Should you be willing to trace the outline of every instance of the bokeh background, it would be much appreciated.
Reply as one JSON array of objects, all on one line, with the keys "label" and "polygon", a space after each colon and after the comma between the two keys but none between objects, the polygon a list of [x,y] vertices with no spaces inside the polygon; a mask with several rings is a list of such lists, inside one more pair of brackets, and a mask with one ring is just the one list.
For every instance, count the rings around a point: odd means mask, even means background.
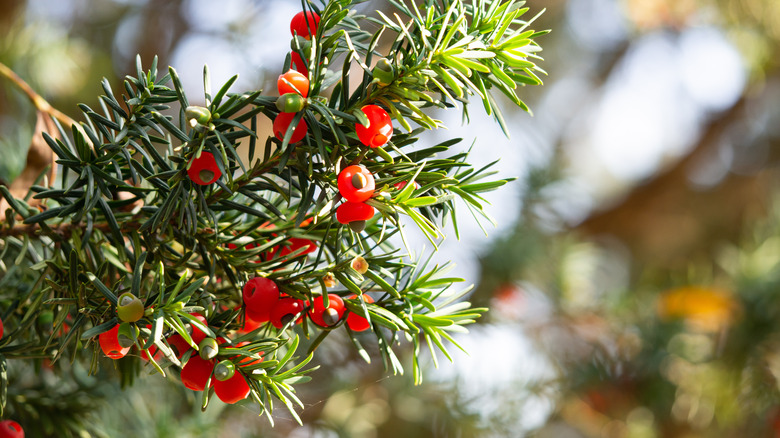
[{"label": "bokeh background", "polygon": [[[301,386],[303,428],[278,408],[275,428],[248,407],[215,404],[201,414],[195,394],[152,374],[126,388],[89,376],[76,365],[63,376],[42,374],[27,382],[15,382],[48,409],[47,422],[86,417],[91,425],[85,436],[191,437],[616,437],[780,437],[780,212],[777,165],[780,149],[780,2],[773,0],[529,0],[532,13],[546,9],[532,27],[553,31],[541,39],[545,85],[520,91],[534,116],[505,106],[509,138],[475,105],[465,126],[459,112],[437,114],[449,128],[429,134],[430,141],[462,136],[464,148],[474,144],[473,162],[484,165],[498,159],[499,175],[518,179],[488,197],[495,226],[482,220],[485,231],[465,213],[460,241],[450,233],[435,261],[456,263],[458,273],[476,285],[471,300],[492,310],[460,340],[470,355],[456,352],[454,364],[441,358],[438,370],[428,359],[425,384],[416,388],[408,376],[387,376],[380,364],[364,364],[346,339],[330,339],[322,347],[321,367],[310,384]],[[203,64],[208,64],[214,85],[238,73],[233,90],[272,89],[289,47],[289,18],[301,8],[298,0],[2,0],[0,10],[0,61],[14,69],[59,110],[78,118],[77,102],[97,106],[102,76],[120,91],[125,74],[134,73],[136,53],[148,65],[154,55],[177,70],[190,97],[201,94]],[[0,180],[8,184],[22,169],[35,122],[35,110],[16,89],[0,79]],[[393,9],[386,1],[370,1],[357,6],[363,13]]]}]

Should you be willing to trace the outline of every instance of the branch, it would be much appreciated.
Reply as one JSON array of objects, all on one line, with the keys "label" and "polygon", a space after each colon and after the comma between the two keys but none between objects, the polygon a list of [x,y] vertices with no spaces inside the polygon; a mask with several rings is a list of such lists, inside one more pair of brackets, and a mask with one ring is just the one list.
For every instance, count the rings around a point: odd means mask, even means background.
[{"label": "branch", "polygon": [[[700,240],[712,240],[712,232],[720,235],[731,234],[746,211],[745,206],[754,201],[761,191],[762,183],[756,178],[731,175],[718,186],[706,191],[691,189],[688,177],[691,166],[715,148],[728,128],[743,117],[747,102],[743,97],[730,108],[711,120],[704,129],[698,141],[688,154],[647,182],[635,188],[616,204],[603,210],[594,212],[573,229],[586,235],[596,236],[606,234],[614,235],[634,248],[637,256],[660,255],[669,260],[695,247]],[[719,213],[711,212],[709,206],[717,208]]]},{"label": "branch", "polygon": [[6,65],[0,62],[0,74],[7,79],[23,92],[33,104],[39,112],[42,112],[51,116],[67,126],[78,125],[75,120],[53,107],[46,100],[33,90],[31,86],[27,83]]}]

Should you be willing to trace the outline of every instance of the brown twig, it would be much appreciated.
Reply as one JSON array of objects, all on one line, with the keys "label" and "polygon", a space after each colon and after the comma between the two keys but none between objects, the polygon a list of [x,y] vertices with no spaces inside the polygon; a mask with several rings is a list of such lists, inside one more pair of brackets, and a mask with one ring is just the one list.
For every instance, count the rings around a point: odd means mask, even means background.
[{"label": "brown twig", "polygon": [[6,78],[24,93],[33,104],[39,112],[42,112],[50,115],[62,123],[68,126],[74,125],[78,126],[77,122],[65,114],[56,109],[37,93],[32,88],[32,87],[7,66],[0,61],[0,75]]}]

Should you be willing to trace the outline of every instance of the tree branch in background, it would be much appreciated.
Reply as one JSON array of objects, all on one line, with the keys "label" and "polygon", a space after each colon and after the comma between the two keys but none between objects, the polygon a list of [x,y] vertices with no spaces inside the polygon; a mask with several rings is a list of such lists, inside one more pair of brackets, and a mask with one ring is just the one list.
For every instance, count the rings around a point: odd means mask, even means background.
[{"label": "tree branch in background", "polygon": [[49,115],[59,121],[63,124],[68,126],[77,124],[74,120],[50,105],[46,100],[33,90],[31,86],[27,83],[6,65],[0,62],[0,76],[6,78],[24,93],[34,105],[38,111]]},{"label": "tree branch in background", "polygon": [[710,189],[694,188],[689,180],[690,168],[717,147],[728,128],[744,118],[743,112],[748,103],[743,97],[730,108],[711,120],[705,127],[697,143],[690,152],[665,171],[658,173],[654,178],[632,190],[618,203],[604,210],[595,212],[573,228],[578,232],[592,236],[613,235],[629,246],[639,259],[666,260],[671,263],[691,256],[694,249],[708,247],[707,242],[715,242],[714,236],[732,236],[739,231],[746,214],[766,197],[766,182],[761,173],[748,176],[729,174],[716,186]]},{"label": "tree branch in background", "polygon": [[[6,78],[25,94],[37,110],[36,123],[27,155],[25,166],[21,173],[9,186],[9,190],[15,198],[24,198],[32,187],[45,171],[49,183],[53,182],[56,176],[56,165],[54,165],[54,152],[46,143],[42,135],[44,131],[53,137],[59,137],[58,129],[52,119],[56,119],[66,126],[78,125],[73,119],[53,107],[27,83],[5,64],[0,63],[0,76]],[[0,223],[5,219],[4,211],[10,206],[4,198],[0,200]],[[33,199],[29,205],[35,205],[41,203]]]},{"label": "tree branch in background", "polygon": [[[14,197],[20,199],[24,198],[32,186],[38,181],[42,174],[46,171],[47,185],[55,180],[56,174],[56,166],[54,162],[54,154],[52,150],[46,143],[42,135],[45,132],[54,137],[58,136],[58,131],[51,117],[42,111],[38,111],[36,123],[26,159],[25,167],[17,178],[9,185],[9,190]],[[0,198],[0,222],[4,221],[5,217],[3,213],[10,206],[5,198]],[[39,200],[31,200],[27,203],[32,206],[40,204]]]}]

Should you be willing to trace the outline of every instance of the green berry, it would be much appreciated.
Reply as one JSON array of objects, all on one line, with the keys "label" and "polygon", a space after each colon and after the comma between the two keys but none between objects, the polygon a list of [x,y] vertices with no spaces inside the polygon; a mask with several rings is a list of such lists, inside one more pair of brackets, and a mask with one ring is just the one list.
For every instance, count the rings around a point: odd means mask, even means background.
[{"label": "green berry", "polygon": [[286,113],[295,113],[301,111],[305,106],[307,102],[305,97],[303,97],[297,93],[292,92],[290,93],[286,93],[279,97],[276,102],[277,109],[281,112]]},{"label": "green berry", "polygon": [[214,368],[214,375],[218,381],[224,381],[232,378],[235,372],[235,365],[232,361],[228,360],[223,360],[216,364]]},{"label": "green berry", "polygon": [[395,78],[394,65],[386,58],[381,58],[377,63],[372,70],[372,75],[374,78],[380,85],[385,86],[389,85]]},{"label": "green berry", "polygon": [[293,50],[297,50],[299,47],[304,53],[308,53],[311,48],[311,41],[307,39],[300,35],[297,35],[291,39],[290,48]]},{"label": "green berry", "polygon": [[216,339],[207,337],[208,338],[203,339],[198,346],[199,354],[202,359],[207,360],[214,359],[212,358],[216,357],[219,351],[219,347]]},{"label": "green berry", "polygon": [[190,125],[194,127],[195,124],[206,125],[210,122],[212,116],[209,110],[206,108],[198,106],[188,106],[185,111],[185,117],[190,121]]},{"label": "green berry", "polygon": [[119,343],[122,348],[126,348],[130,347],[134,345],[139,333],[139,329],[133,324],[127,322],[120,324],[119,329],[117,334],[117,338]]},{"label": "green berry", "polygon": [[117,303],[117,315],[122,322],[135,322],[142,318],[144,314],[144,305],[142,301],[129,292],[121,294]]},{"label": "green berry", "polygon": [[38,323],[41,327],[45,327],[48,329],[50,329],[53,323],[54,316],[52,310],[43,310],[39,315],[37,319]]}]

